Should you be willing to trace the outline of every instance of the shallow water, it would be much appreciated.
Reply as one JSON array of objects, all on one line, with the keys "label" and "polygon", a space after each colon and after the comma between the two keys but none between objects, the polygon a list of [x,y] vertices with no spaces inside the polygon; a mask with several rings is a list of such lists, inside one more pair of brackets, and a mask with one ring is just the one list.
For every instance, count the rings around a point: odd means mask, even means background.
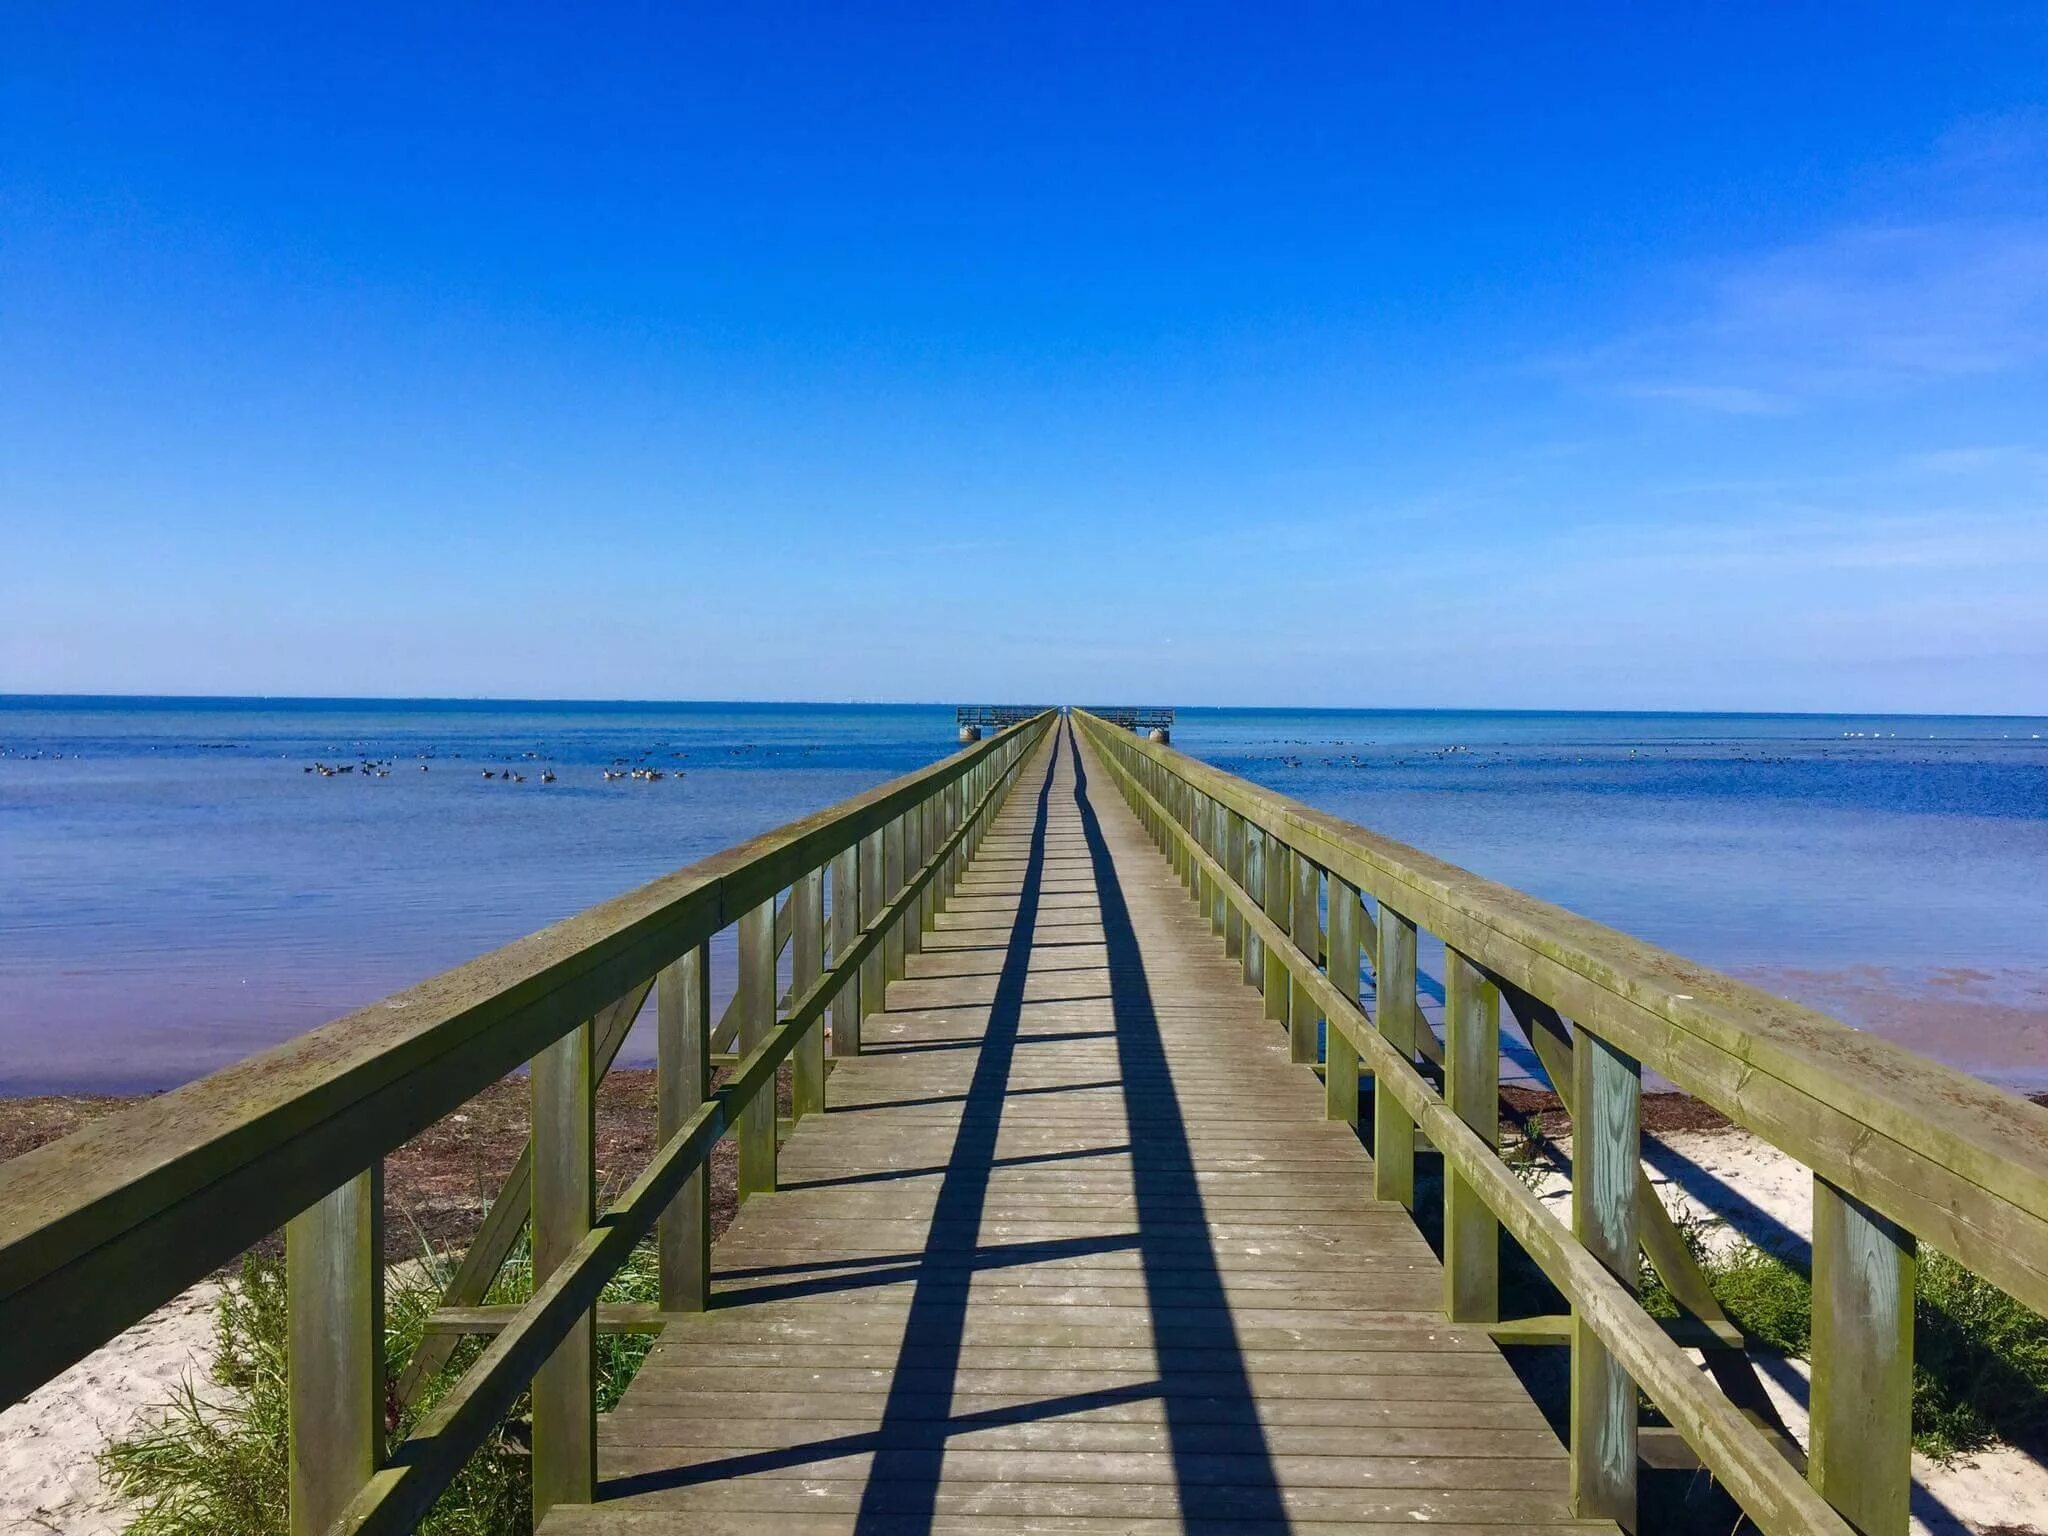
[{"label": "shallow water", "polygon": [[[41,699],[0,698],[0,1091],[131,1090],[183,1081],[735,842],[952,751],[951,709],[923,707]],[[2048,1081],[2048,1039],[2027,1032],[2048,1019],[2048,721],[2012,719],[1183,710],[1175,744],[1245,776],[1703,961],[1750,976],[1968,1067],[2016,1082]],[[603,768],[644,764],[682,777],[605,783]],[[359,766],[332,779],[302,770],[314,760]],[[389,762],[389,778],[364,775],[364,761]],[[511,766],[526,783],[481,777]]]},{"label": "shallow water", "polygon": [[1230,771],[1478,872],[2016,1087],[2048,1088],[2048,721],[2018,718],[1182,710],[1173,743]]}]

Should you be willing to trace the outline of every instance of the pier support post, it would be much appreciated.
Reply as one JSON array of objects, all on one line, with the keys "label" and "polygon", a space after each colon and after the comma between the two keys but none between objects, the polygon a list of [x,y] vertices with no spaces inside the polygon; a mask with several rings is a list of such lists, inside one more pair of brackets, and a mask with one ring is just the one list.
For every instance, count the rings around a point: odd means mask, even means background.
[{"label": "pier support post", "polygon": [[382,1177],[380,1162],[335,1189],[286,1225],[289,1403],[289,1529],[292,1536],[323,1536],[383,1461],[384,1433]]}]

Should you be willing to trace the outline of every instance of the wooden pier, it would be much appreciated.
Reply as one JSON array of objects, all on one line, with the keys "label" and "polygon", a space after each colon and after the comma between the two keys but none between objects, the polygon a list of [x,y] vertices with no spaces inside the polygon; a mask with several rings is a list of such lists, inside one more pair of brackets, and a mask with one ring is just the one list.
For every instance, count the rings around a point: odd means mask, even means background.
[{"label": "wooden pier", "polygon": [[[293,1534],[408,1531],[508,1414],[530,1419],[535,1512],[542,1534],[1277,1531],[1659,1529],[1666,1512],[1639,1496],[1639,1390],[1761,1531],[1889,1534],[1906,1530],[1915,1255],[1924,1238],[2038,1310],[2048,1303],[2048,1111],[1077,712],[1037,714],[930,767],[656,882],[277,1049],[0,1167],[0,1401],[13,1401],[270,1231],[288,1231]],[[1649,1066],[1815,1170],[1813,1435],[1796,1444],[1641,1169],[1638,1096]],[[383,1362],[380,1159],[520,1064],[531,1063],[532,1138],[403,1377]],[[1498,1156],[1502,1003],[1574,1114],[1572,1220],[1559,1223]],[[595,1209],[594,1084],[651,998],[660,1039],[660,1149],[608,1211]],[[1569,1356],[1570,1403],[1559,1433],[1503,1358],[1498,1341],[1555,1345]],[[592,1351],[600,1328],[660,1334],[616,1411],[596,1413]],[[396,1445],[386,1415],[465,1333],[490,1341]],[[1502,1318],[1501,1260],[1512,1244],[1556,1288],[1557,1312]],[[660,1305],[600,1308],[600,1289],[641,1244],[659,1252]],[[711,1247],[707,1161],[722,1138],[737,1142],[741,1211]],[[530,1302],[485,1306],[489,1284],[524,1231],[540,1281]],[[737,997],[722,1019],[710,1010],[711,936],[737,925]],[[1419,938],[1443,941],[1441,1036],[1417,1005]],[[1685,1314],[1653,1319],[1634,1294],[1646,1260]],[[1442,1175],[1434,1242],[1417,1225],[1418,1163]]]},{"label": "wooden pier", "polygon": [[1530,1527],[1569,1520],[1566,1456],[1484,1329],[1444,1324],[1439,1265],[1403,1208],[1371,1198],[1372,1166],[1351,1126],[1327,1120],[1320,1082],[1297,1066],[1128,809],[1066,741],[1036,754],[951,903],[863,1035],[863,1056],[838,1065],[826,1114],[806,1118],[781,1149],[778,1191],[749,1201],[715,1251],[712,1309],[671,1323],[600,1438],[600,1505],[555,1511],[546,1533],[706,1529],[681,1512],[765,1531],[1130,1529],[1132,1521],[1279,1530],[1288,1520]]}]

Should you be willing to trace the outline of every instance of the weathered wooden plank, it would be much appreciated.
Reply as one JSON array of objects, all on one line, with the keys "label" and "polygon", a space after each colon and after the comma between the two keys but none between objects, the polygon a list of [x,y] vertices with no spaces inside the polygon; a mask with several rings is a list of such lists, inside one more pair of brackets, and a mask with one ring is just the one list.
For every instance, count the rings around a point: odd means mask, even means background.
[{"label": "weathered wooden plank", "polygon": [[[549,1522],[544,1536],[666,1536],[675,1516],[667,1511],[603,1505],[556,1511]],[[1013,1526],[1031,1536],[1179,1536],[1188,1525],[1179,1513],[1146,1517],[1082,1515],[1034,1516]],[[1231,1530],[1239,1536],[1284,1536],[1307,1529],[1315,1536],[1384,1536],[1413,1531],[1414,1520],[1396,1518],[1383,1521],[1319,1516],[1309,1528],[1292,1521],[1233,1520]],[[878,1529],[878,1518],[849,1509],[833,1513],[807,1509],[775,1511],[775,1530],[785,1536],[855,1536]],[[689,1516],[692,1536],[757,1536],[762,1519],[758,1513],[693,1510]],[[914,1524],[919,1536],[989,1536],[992,1526],[987,1515],[920,1512]],[[1501,1536],[1503,1525],[1497,1522],[1476,1524],[1452,1521],[1432,1523],[1431,1536]],[[1569,1522],[1554,1529],[1614,1534],[1612,1523]]]}]

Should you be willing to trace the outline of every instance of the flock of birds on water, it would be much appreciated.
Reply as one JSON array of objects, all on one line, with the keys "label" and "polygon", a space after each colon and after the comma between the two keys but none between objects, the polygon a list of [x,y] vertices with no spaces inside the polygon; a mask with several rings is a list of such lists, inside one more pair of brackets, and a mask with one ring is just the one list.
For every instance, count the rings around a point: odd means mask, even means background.
[{"label": "flock of birds on water", "polygon": [[[341,763],[318,761],[302,766],[302,772],[328,778],[350,775],[379,779],[391,777],[395,764],[389,759],[366,759]],[[646,766],[629,766],[629,759],[615,758],[612,766],[600,769],[602,782],[630,782],[651,783],[669,780],[680,782],[686,775],[681,768],[662,769]],[[510,766],[501,768],[483,768],[481,774],[482,779],[511,784],[528,783],[529,773]],[[536,776],[540,784],[556,784],[561,777],[553,767],[542,767]],[[426,761],[419,761],[418,772],[428,773],[432,765]],[[674,753],[675,758],[687,757],[687,753]],[[527,753],[527,759],[539,754]]]}]

